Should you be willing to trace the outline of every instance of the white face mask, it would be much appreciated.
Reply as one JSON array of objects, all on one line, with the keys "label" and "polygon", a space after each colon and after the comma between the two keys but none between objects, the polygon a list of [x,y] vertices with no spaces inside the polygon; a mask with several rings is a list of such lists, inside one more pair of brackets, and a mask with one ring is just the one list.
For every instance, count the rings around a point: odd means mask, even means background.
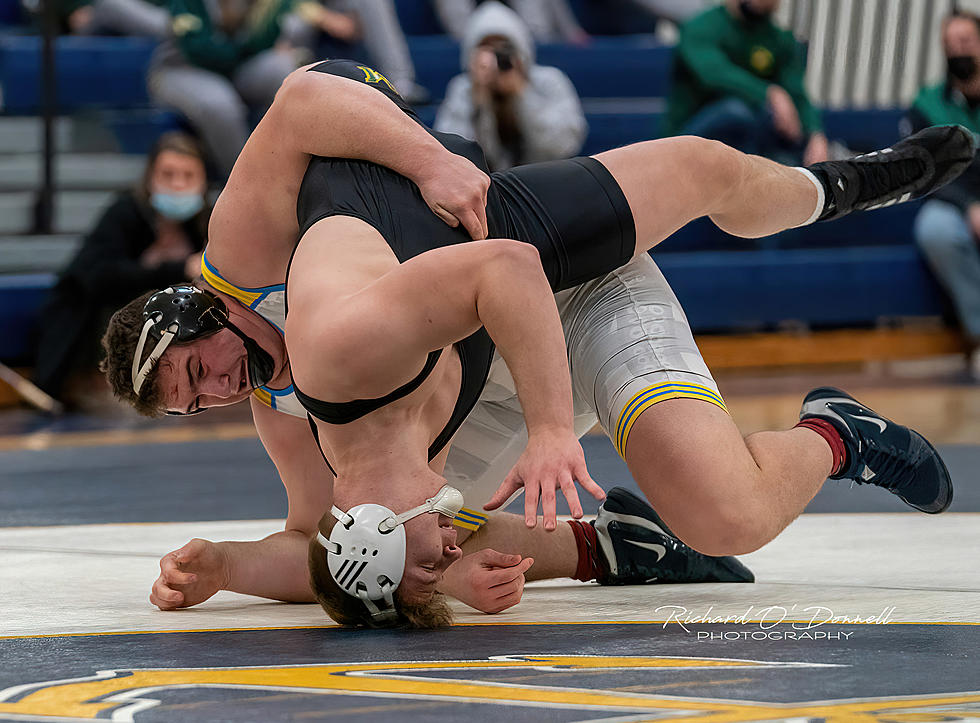
[{"label": "white face mask", "polygon": [[202,210],[204,203],[204,197],[199,193],[154,192],[150,197],[150,204],[158,213],[168,219],[180,222],[188,220]]},{"label": "white face mask", "polygon": [[[397,515],[386,506],[368,503],[356,506],[345,512],[333,505],[331,512],[338,521],[328,539],[318,532],[317,539],[327,552],[328,567],[332,577],[347,594],[362,600],[376,621],[383,622],[395,617],[393,594],[404,574],[406,555],[406,540],[404,522],[426,513],[439,513],[454,519],[464,504],[461,491],[445,484],[436,495],[421,505]],[[383,611],[377,603],[386,602],[386,607]]]}]

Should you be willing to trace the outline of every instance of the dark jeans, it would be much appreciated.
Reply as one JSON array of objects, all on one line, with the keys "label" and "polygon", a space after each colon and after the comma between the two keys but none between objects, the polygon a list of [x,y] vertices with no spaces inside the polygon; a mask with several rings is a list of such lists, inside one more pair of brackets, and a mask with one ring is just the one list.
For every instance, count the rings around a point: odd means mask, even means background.
[{"label": "dark jeans", "polygon": [[767,109],[756,110],[738,98],[726,98],[705,106],[684,126],[683,133],[720,141],[746,153],[763,156],[788,165],[801,165],[805,145],[802,141],[798,143],[785,139],[775,129],[771,115]]}]

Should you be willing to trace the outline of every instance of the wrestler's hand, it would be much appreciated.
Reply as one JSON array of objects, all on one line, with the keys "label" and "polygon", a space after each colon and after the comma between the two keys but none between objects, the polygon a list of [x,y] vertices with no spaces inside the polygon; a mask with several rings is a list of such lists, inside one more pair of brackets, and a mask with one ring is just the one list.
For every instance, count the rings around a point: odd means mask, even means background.
[{"label": "wrestler's hand", "polygon": [[171,610],[195,605],[203,602],[227,586],[228,576],[227,561],[219,546],[211,541],[195,538],[179,549],[171,552],[160,559],[161,574],[153,584],[150,596],[150,602],[163,610]]},{"label": "wrestler's hand", "polygon": [[425,165],[413,179],[418,185],[424,199],[432,211],[451,227],[463,226],[474,240],[487,239],[488,231],[486,211],[487,195],[490,184],[490,178],[466,158],[447,151]]},{"label": "wrestler's hand", "polygon": [[531,557],[523,558],[517,554],[504,554],[491,549],[483,549],[465,556],[450,566],[446,571],[439,590],[484,613],[492,614],[500,612],[518,603],[521,599],[525,581],[525,574],[534,561]]},{"label": "wrestler's hand", "polygon": [[531,434],[525,450],[491,500],[484,505],[485,510],[496,510],[515,492],[521,488],[525,488],[525,519],[527,527],[534,528],[537,522],[537,508],[540,497],[545,529],[549,531],[556,529],[556,489],[560,487],[567,501],[571,515],[579,519],[583,513],[574,482],[578,481],[580,485],[597,499],[605,499],[605,493],[592,479],[588,471],[581,446],[573,431],[550,429]]}]

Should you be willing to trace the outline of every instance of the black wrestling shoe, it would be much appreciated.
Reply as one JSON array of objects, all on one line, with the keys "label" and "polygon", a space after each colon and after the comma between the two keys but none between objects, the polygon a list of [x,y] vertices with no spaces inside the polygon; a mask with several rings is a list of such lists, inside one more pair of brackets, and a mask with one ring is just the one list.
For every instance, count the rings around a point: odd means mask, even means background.
[{"label": "black wrestling shoe", "polygon": [[829,386],[812,390],[804,399],[799,419],[818,418],[830,423],[842,437],[847,455],[843,468],[830,479],[850,479],[860,484],[872,484],[888,490],[916,509],[933,514],[943,512],[951,503],[953,491],[950,475],[939,454],[924,437],[913,430],[893,422],[872,411],[841,390]]},{"label": "black wrestling shoe", "polygon": [[693,550],[674,536],[652,508],[644,501],[621,487],[615,487],[608,492],[593,523],[608,574],[597,582],[606,585],[619,585],[655,583],[722,582],[754,582],[754,574],[734,557],[710,557]]},{"label": "black wrestling shoe", "polygon": [[927,128],[898,142],[894,146],[846,160],[821,162],[807,168],[822,180],[827,191],[824,210],[818,220],[832,220],[857,210],[870,210],[893,205],[922,197],[944,186],[962,173],[974,159],[976,144],[973,134],[961,125],[947,125]]}]

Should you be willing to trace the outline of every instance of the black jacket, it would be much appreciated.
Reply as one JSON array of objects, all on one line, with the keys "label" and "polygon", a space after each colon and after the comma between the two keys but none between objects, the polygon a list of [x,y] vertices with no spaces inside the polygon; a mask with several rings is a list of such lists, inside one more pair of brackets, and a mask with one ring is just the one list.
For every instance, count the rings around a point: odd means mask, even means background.
[{"label": "black jacket", "polygon": [[[99,340],[109,314],[145,292],[185,280],[183,261],[164,263],[150,269],[140,265],[139,257],[155,240],[154,213],[131,192],[122,192],[103,214],[94,229],[87,234],[77,254],[60,275],[42,311],[35,369],[35,383],[57,398],[68,373],[80,364],[91,364],[98,358]],[[193,249],[200,251],[205,242],[199,221],[192,219],[184,226]]]}]

